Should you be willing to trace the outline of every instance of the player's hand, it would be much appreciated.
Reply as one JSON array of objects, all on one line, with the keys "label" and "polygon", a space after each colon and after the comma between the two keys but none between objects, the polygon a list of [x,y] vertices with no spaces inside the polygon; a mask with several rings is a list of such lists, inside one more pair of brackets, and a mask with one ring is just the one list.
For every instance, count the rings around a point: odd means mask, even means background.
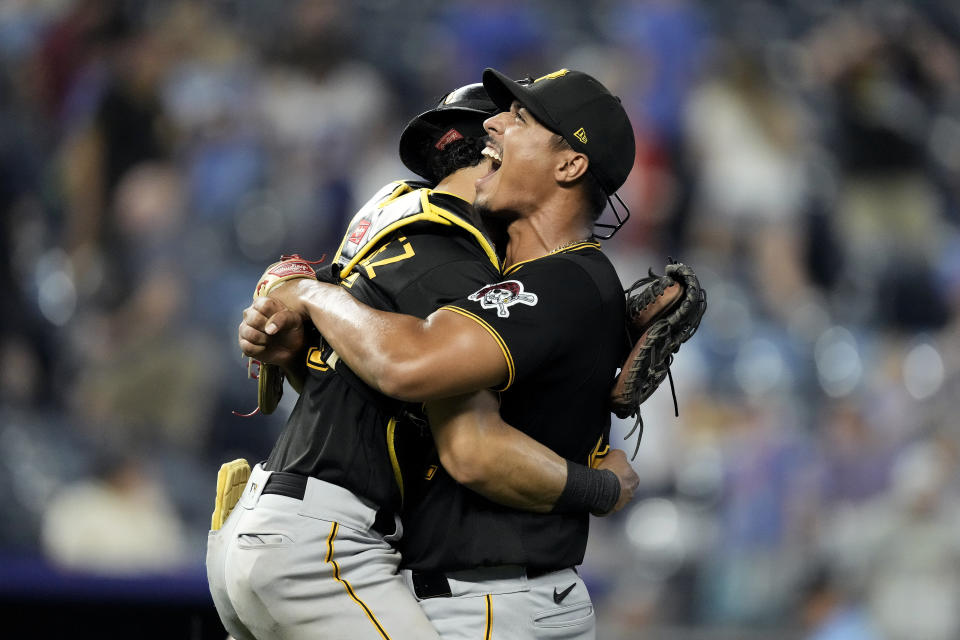
[{"label": "player's hand", "polygon": [[601,459],[597,465],[597,469],[608,469],[614,472],[620,482],[621,489],[619,499],[611,511],[602,515],[606,516],[618,511],[631,501],[639,484],[639,478],[628,460],[624,451],[617,449],[611,449],[607,456]]},{"label": "player's hand", "polygon": [[[310,291],[310,287],[317,284],[316,279],[298,278],[278,283],[269,290],[267,297],[278,302],[287,309],[306,316],[306,313],[301,296]],[[269,333],[275,332],[271,329]]]},{"label": "player's hand", "polygon": [[[266,363],[287,367],[297,358],[304,345],[305,333],[303,317],[286,307],[279,301],[270,297],[262,297],[257,299],[243,311],[243,319],[238,329],[238,342],[242,352],[246,355]],[[268,324],[277,326],[277,330],[267,334],[266,329]]]}]

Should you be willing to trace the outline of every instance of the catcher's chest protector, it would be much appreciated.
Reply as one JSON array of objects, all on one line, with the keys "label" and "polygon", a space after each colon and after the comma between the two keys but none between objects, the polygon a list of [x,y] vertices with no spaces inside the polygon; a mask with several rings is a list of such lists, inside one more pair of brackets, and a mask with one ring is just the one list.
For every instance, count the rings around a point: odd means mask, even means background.
[{"label": "catcher's chest protector", "polygon": [[340,278],[348,276],[355,266],[379,246],[381,239],[400,228],[409,224],[426,221],[461,228],[472,236],[484,250],[494,267],[499,268],[499,263],[491,241],[469,221],[430,202],[429,198],[432,191],[419,184],[397,181],[388,184],[378,191],[357,213],[350,222],[341,244],[333,260],[341,266]]}]

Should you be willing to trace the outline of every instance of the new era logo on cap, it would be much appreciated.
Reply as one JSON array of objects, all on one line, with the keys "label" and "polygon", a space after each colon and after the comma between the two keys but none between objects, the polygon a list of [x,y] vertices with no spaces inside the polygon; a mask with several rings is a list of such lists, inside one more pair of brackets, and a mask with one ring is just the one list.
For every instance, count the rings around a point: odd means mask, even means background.
[{"label": "new era logo on cap", "polygon": [[587,144],[588,140],[586,133],[583,127],[581,127],[572,134],[583,144]]}]

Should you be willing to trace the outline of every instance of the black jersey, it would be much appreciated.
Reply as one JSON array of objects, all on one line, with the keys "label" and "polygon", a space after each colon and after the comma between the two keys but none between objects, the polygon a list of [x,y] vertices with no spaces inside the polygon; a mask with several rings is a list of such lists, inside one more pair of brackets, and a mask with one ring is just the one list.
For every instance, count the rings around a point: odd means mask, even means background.
[{"label": "black jersey", "polygon": [[[491,333],[502,349],[510,372],[501,392],[501,415],[506,423],[522,430],[563,457],[586,464],[606,447],[610,424],[608,398],[616,370],[622,360],[624,341],[624,300],[618,275],[596,242],[584,242],[552,254],[512,266],[499,277],[444,309],[469,317]],[[510,564],[549,570],[581,564],[588,533],[588,514],[538,514],[519,511],[493,503],[458,484],[434,461],[423,475],[415,504],[409,504],[403,515],[405,534],[399,544],[405,566],[413,569],[441,571]]]},{"label": "black jersey", "polygon": [[[341,283],[357,299],[377,309],[425,317],[438,308],[461,297],[465,288],[474,289],[498,275],[498,262],[492,246],[473,222],[473,207],[457,197],[404,183],[392,183],[379,192],[353,219],[335,258],[342,266]],[[411,424],[396,420],[407,408],[368,387],[343,362],[339,362],[315,330],[308,339],[306,356],[307,374],[300,397],[264,467],[269,470],[293,472],[310,476],[344,487],[377,506],[399,512],[402,502],[404,480],[399,448],[404,440],[399,430]]]}]

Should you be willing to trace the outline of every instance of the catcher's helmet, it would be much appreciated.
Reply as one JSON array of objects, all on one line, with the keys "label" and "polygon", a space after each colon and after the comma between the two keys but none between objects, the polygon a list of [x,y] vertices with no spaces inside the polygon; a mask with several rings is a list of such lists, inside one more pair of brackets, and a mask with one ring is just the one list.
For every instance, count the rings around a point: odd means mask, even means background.
[{"label": "catcher's helmet", "polygon": [[459,88],[444,96],[434,108],[419,115],[409,122],[402,133],[399,145],[400,159],[408,169],[429,181],[436,182],[440,176],[432,176],[429,167],[429,158],[431,154],[441,150],[447,145],[457,140],[470,137],[479,138],[487,135],[482,125],[486,119],[500,111],[489,97],[482,83],[474,83]]}]

